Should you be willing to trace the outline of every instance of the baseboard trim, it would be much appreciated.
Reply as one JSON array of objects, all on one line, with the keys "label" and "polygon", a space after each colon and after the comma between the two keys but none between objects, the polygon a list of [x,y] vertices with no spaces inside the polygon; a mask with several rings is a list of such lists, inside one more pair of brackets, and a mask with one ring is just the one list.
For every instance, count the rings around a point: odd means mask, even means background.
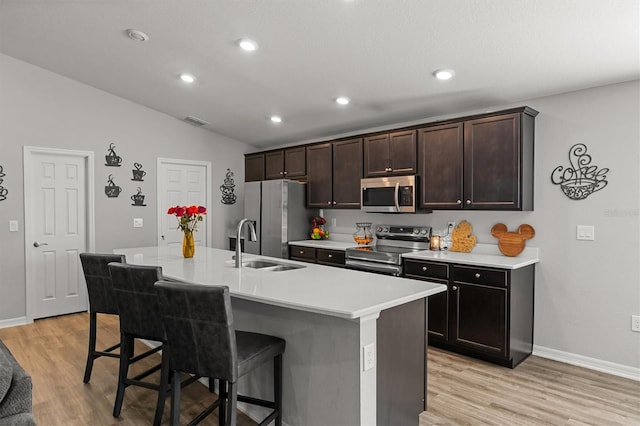
[{"label": "baseboard trim", "polygon": [[580,355],[540,346],[534,344],[533,351],[533,355],[545,358],[598,371],[609,374],[637,381],[640,381],[640,368],[632,367],[624,365]]},{"label": "baseboard trim", "polygon": [[26,316],[22,316],[24,317],[11,318],[11,319],[0,320],[0,329],[5,328],[17,326],[24,325],[28,324],[32,322],[27,320]]}]

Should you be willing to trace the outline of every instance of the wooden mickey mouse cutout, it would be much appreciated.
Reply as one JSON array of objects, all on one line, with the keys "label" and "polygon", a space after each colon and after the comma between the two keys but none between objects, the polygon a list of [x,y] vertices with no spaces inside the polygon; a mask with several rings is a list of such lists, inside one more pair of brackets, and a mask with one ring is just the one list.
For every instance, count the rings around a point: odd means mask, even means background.
[{"label": "wooden mickey mouse cutout", "polygon": [[535,230],[531,225],[523,224],[519,226],[517,232],[508,232],[507,226],[501,223],[498,223],[491,228],[491,235],[499,239],[498,243],[498,247],[503,255],[513,257],[518,255],[525,249],[525,240],[533,238],[535,235]]}]

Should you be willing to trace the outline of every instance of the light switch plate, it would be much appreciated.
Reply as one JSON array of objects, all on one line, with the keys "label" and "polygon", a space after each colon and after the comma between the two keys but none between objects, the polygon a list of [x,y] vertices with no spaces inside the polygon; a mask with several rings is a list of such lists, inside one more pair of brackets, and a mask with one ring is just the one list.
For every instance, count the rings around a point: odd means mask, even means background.
[{"label": "light switch plate", "polygon": [[579,240],[594,241],[595,239],[595,233],[594,226],[590,225],[577,225],[576,232],[576,239]]},{"label": "light switch plate", "polygon": [[9,231],[12,232],[17,232],[19,229],[19,222],[16,220],[10,220],[9,223]]},{"label": "light switch plate", "polygon": [[143,218],[134,218],[133,221],[133,227],[135,228],[139,228],[143,227]]}]

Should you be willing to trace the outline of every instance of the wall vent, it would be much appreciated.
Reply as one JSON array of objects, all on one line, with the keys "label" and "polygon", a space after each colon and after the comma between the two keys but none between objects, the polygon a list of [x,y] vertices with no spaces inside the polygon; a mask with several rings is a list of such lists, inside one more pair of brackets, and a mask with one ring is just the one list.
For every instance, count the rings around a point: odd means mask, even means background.
[{"label": "wall vent", "polygon": [[195,126],[200,127],[210,123],[195,117],[191,116],[188,116],[183,119],[183,121],[184,121]]}]

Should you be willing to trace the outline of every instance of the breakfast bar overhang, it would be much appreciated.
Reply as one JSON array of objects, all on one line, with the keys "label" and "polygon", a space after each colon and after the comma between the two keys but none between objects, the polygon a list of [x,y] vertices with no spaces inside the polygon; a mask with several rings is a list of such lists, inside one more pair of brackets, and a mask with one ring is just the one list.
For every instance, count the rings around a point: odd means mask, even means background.
[{"label": "breakfast bar overhang", "polygon": [[[371,425],[417,423],[419,414],[426,409],[426,297],[447,290],[444,285],[415,280],[245,254],[243,262],[259,259],[298,267],[291,269],[273,267],[253,268],[249,267],[235,268],[231,251],[197,246],[195,258],[183,259],[179,247],[145,247],[141,248],[115,249],[115,253],[125,254],[128,264],[162,266],[164,277],[190,283],[228,286],[232,299],[235,328],[274,335],[286,339],[286,349],[283,359],[283,423],[287,425]],[[272,397],[271,380],[272,369],[265,365],[258,373],[239,382],[239,392],[266,398]],[[240,405],[241,409],[255,419],[263,414],[259,408]]]}]

